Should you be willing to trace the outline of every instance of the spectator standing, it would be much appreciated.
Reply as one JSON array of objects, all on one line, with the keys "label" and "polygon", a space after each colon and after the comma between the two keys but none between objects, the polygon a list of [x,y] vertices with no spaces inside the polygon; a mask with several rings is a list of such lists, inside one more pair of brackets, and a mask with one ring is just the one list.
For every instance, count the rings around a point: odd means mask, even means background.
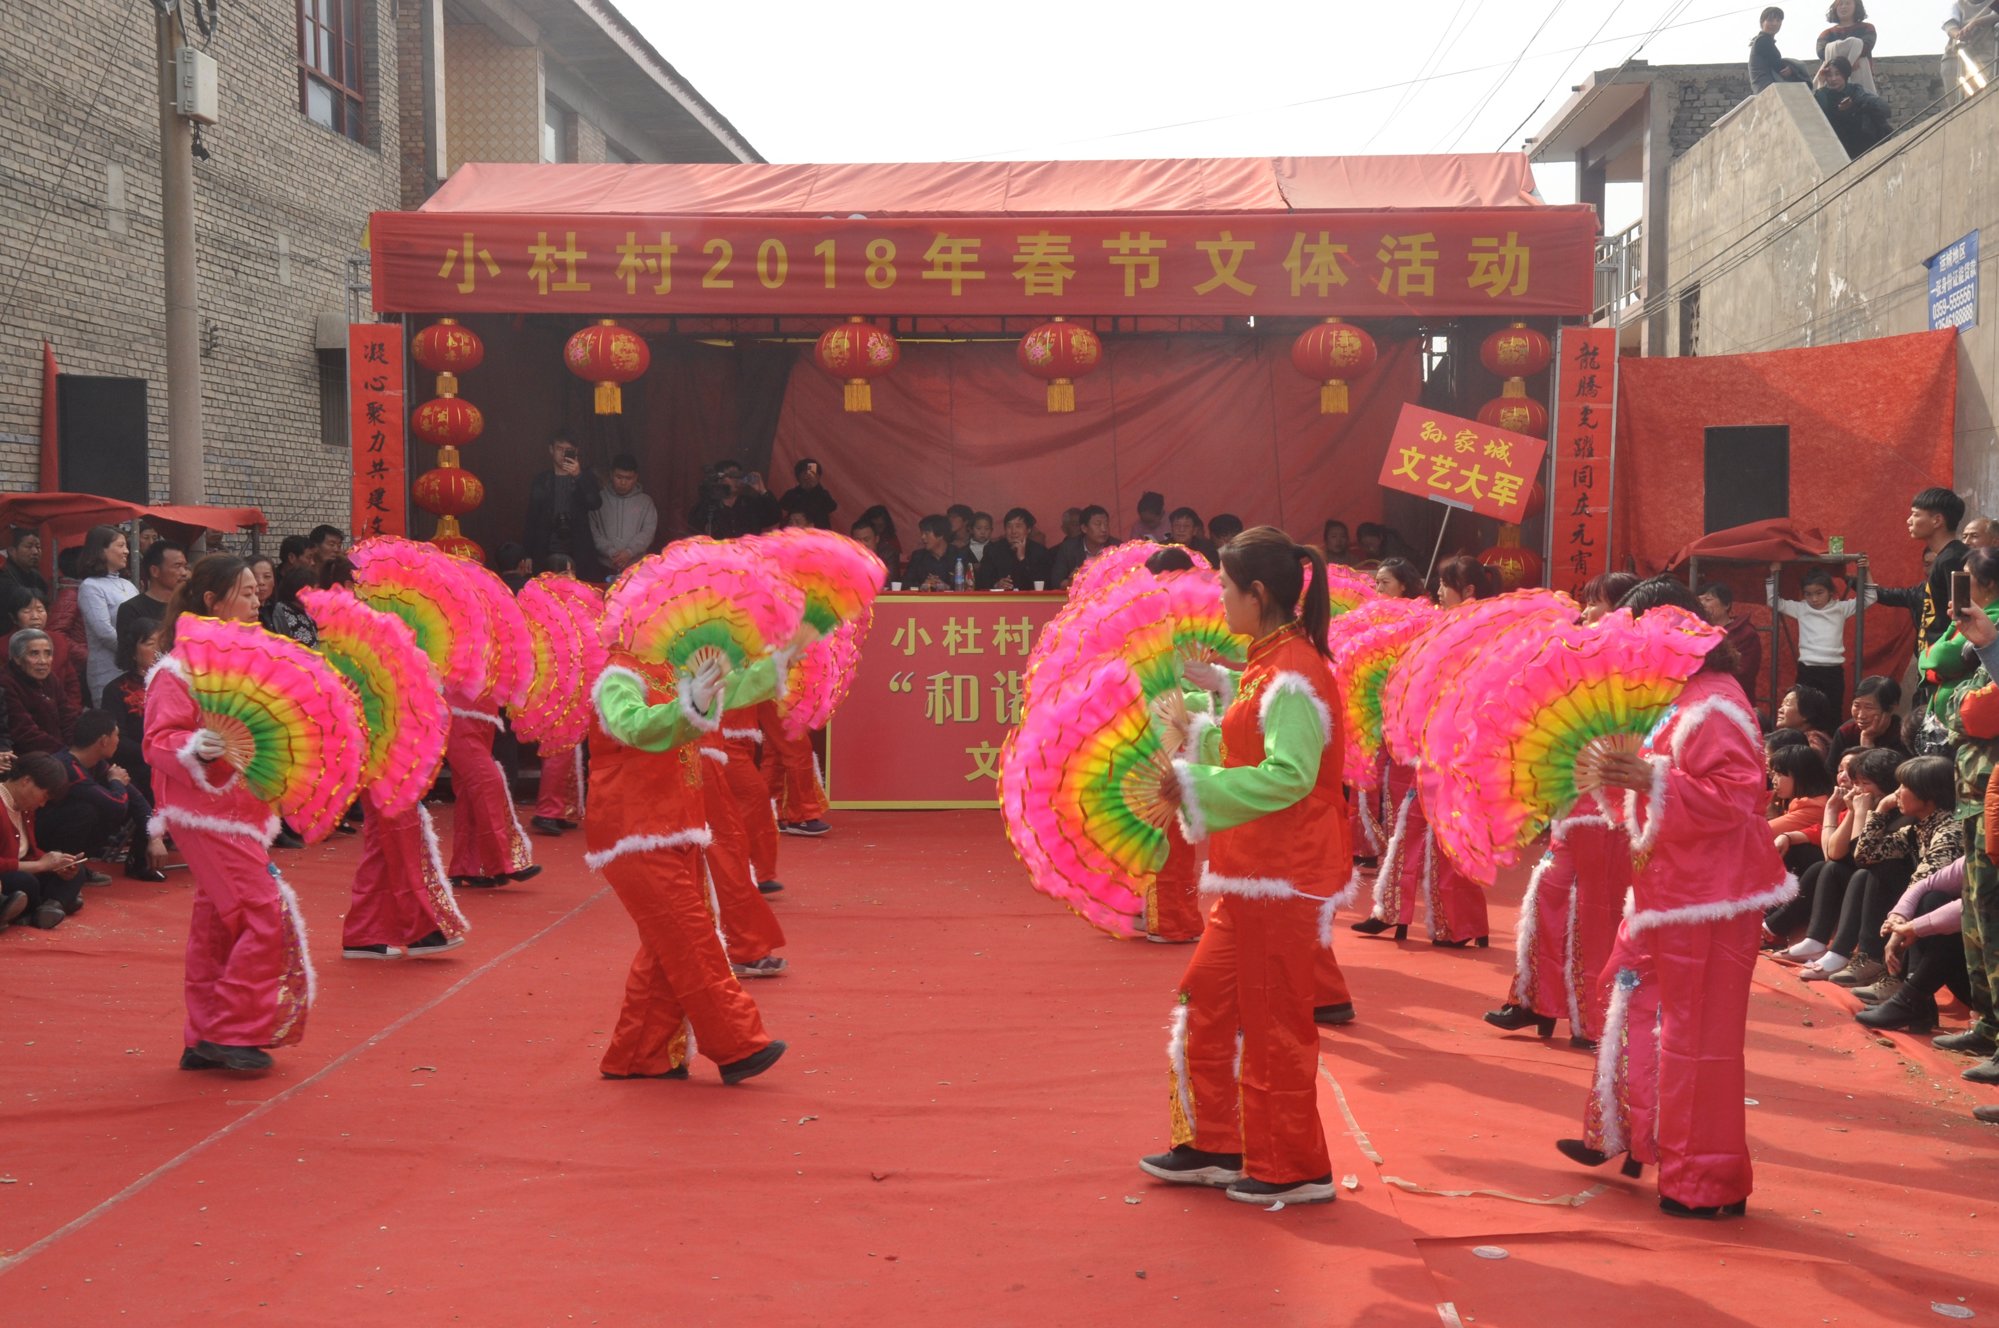
[{"label": "spectator standing", "polygon": [[1994,685],[1994,669],[1999,669],[1999,630],[1978,607],[1955,615],[1958,626],[1981,661],[1946,727],[1958,741],[1955,753],[1959,807],[1965,818],[1966,877],[1962,898],[1961,932],[1968,976],[1969,1004],[1977,1018],[1969,1029],[1932,1040],[1938,1049],[1969,1053],[1986,1059],[1962,1072],[1962,1077],[1976,1082],[1999,1083],[1999,953],[1999,867],[1995,867],[1994,853],[1999,847],[1999,792],[1992,777],[1999,764],[1999,685]]},{"label": "spectator standing", "polygon": [[[1814,570],[1803,578],[1802,599],[1779,599],[1778,612],[1798,624],[1798,652],[1797,681],[1818,688],[1838,709],[1845,701],[1845,635],[1848,623],[1864,605],[1858,597],[1835,598],[1834,582],[1827,572]],[[1872,604],[1877,594],[1870,586],[1865,603]]]},{"label": "spectator standing", "polygon": [[600,505],[588,517],[592,541],[608,575],[615,576],[651,551],[657,533],[658,513],[652,498],[642,491],[636,458],[626,452],[613,458],[610,487],[601,495]]},{"label": "spectator standing", "polygon": [[146,679],[158,660],[159,621],[142,619],[130,623],[120,636],[118,659],[122,672],[108,685],[98,705],[117,722],[121,739],[113,760],[132,775],[132,781],[149,803],[153,801],[151,773],[143,754]]},{"label": "spectator standing", "polygon": [[140,592],[124,575],[131,557],[126,534],[111,526],[95,526],[89,531],[79,563],[82,580],[77,593],[77,613],[83,624],[88,645],[85,684],[87,699],[94,698],[116,674],[117,609]]},{"label": "spectator standing", "polygon": [[1390,558],[1381,562],[1374,570],[1375,586],[1381,595],[1388,598],[1427,598],[1428,590],[1421,572],[1408,559]]},{"label": "spectator standing", "polygon": [[1748,70],[1752,86],[1752,96],[1778,81],[1809,82],[1809,75],[1799,63],[1782,57],[1775,41],[1784,21],[1784,10],[1774,6],[1763,9],[1760,18],[1759,31],[1750,44]]},{"label": "spectator standing", "polygon": [[181,547],[162,539],[157,541],[142,554],[140,565],[141,592],[119,605],[115,617],[115,631],[121,632],[127,622],[137,618],[161,619],[173,593],[188,576],[188,559]]},{"label": "spectator standing", "polygon": [[[1947,48],[1942,60],[1940,72],[1944,86],[1952,94],[1953,104],[1966,99],[1984,85],[1994,74],[1999,55],[1999,6],[1988,0],[1953,0],[1942,26],[1947,36]],[[1966,64],[1977,72],[1978,78],[1972,78]]]},{"label": "spectator standing", "polygon": [[964,552],[969,560],[973,560],[970,553],[970,524],[974,515],[974,509],[964,504],[953,504],[946,509],[945,515],[949,529],[948,542],[952,548]]},{"label": "spectator standing", "polygon": [[1097,504],[1082,509],[1080,530],[1073,539],[1065,539],[1054,553],[1052,586],[1059,589],[1066,588],[1076,572],[1092,558],[1111,545],[1110,520],[1106,509]]},{"label": "spectator standing", "polygon": [[689,523],[694,533],[722,539],[763,532],[781,524],[781,514],[777,504],[766,491],[760,475],[745,472],[739,463],[726,461],[716,465],[704,487],[701,499],[690,514]]},{"label": "spectator standing", "polygon": [[1982,516],[1967,517],[1963,522],[1960,531],[1960,537],[1968,548],[1991,547],[1999,547],[1999,529],[1995,529],[1993,518]]},{"label": "spectator standing", "polygon": [[1710,622],[1724,630],[1728,644],[1735,649],[1737,661],[1732,672],[1742,686],[1750,704],[1754,708],[1761,662],[1761,646],[1760,635],[1747,615],[1734,613],[1733,591],[1722,582],[1712,582],[1700,588],[1698,599]]},{"label": "spectator standing", "polygon": [[1858,158],[1890,135],[1890,115],[1887,102],[1850,81],[1851,65],[1843,55],[1828,61],[1821,69],[1815,98],[1850,158]]},{"label": "spectator standing", "polygon": [[79,709],[54,677],[55,644],[45,632],[31,629],[15,630],[8,643],[8,662],[0,678],[0,695],[4,695],[7,726],[15,753],[54,753],[63,749]]},{"label": "spectator standing", "polygon": [[322,567],[343,555],[345,547],[345,532],[329,524],[321,524],[313,528],[306,537],[307,547],[305,559],[316,567]]},{"label": "spectator standing", "polygon": [[275,564],[268,556],[256,555],[249,559],[249,566],[256,581],[259,606],[259,621],[267,630],[270,624],[269,607],[275,597],[277,573]]},{"label": "spectator standing", "polygon": [[43,542],[38,531],[31,527],[18,527],[11,530],[4,568],[0,568],[0,576],[18,586],[39,593],[46,604],[52,599],[52,592],[40,569],[43,552]]},{"label": "spectator standing", "polygon": [[1047,587],[1052,578],[1054,555],[1044,546],[1033,542],[1031,537],[1035,524],[1033,514],[1026,509],[1017,507],[1006,512],[1003,524],[1003,539],[989,546],[979,565],[978,584],[980,589],[1028,591]]},{"label": "spectator standing", "polygon": [[579,450],[564,434],[556,434],[549,444],[550,468],[537,474],[530,486],[523,542],[536,568],[543,567],[551,554],[565,554],[576,560],[579,578],[587,580],[603,579],[590,538],[589,517],[601,506],[601,489],[595,476],[584,471]]},{"label": "spectator standing", "polygon": [[1847,59],[1850,66],[1849,80],[1871,94],[1879,95],[1874,76],[1872,56],[1876,41],[1875,27],[1868,21],[1864,0],[1835,0],[1827,12],[1828,27],[1817,38],[1817,52],[1822,65],[1839,56]]},{"label": "spectator standing", "polygon": [[803,458],[794,465],[795,486],[783,495],[779,505],[785,513],[799,512],[805,515],[813,527],[832,530],[832,516],[839,504],[823,486],[823,476],[820,464],[816,459]]},{"label": "spectator standing", "polygon": [[862,512],[860,521],[871,526],[876,532],[875,552],[882,558],[892,577],[902,564],[903,551],[893,519],[885,505],[874,505]]},{"label": "spectator standing", "polygon": [[271,607],[269,630],[311,648],[317,648],[318,641],[316,625],[297,597],[301,590],[318,587],[319,574],[309,561],[301,561],[283,574]]},{"label": "spectator standing", "polygon": [[1133,540],[1147,540],[1164,543],[1170,531],[1170,525],[1167,519],[1164,496],[1158,492],[1146,491],[1140,497],[1137,508],[1138,518],[1131,527],[1129,537]]},{"label": "spectator standing", "polygon": [[[1965,502],[1948,488],[1932,487],[1919,492],[1912,500],[1907,526],[1911,538],[1922,543],[1931,560],[1925,581],[1906,588],[1881,588],[1878,603],[1910,609],[1916,616],[1918,632],[1916,655],[1941,638],[1950,628],[1951,575],[1963,569],[1968,551],[1956,533],[1964,518]],[[1919,695],[1915,703],[1919,707],[1927,700],[1926,695]]]}]

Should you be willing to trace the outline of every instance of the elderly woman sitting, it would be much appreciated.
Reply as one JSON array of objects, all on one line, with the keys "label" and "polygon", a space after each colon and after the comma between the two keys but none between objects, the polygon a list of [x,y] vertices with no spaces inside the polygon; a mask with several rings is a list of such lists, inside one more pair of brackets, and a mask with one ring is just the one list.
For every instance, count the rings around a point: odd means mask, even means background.
[{"label": "elderly woman sitting", "polygon": [[15,630],[8,643],[8,663],[0,675],[0,697],[4,698],[7,723],[15,752],[55,754],[63,749],[80,708],[55,677],[55,645],[47,632],[31,629]]}]

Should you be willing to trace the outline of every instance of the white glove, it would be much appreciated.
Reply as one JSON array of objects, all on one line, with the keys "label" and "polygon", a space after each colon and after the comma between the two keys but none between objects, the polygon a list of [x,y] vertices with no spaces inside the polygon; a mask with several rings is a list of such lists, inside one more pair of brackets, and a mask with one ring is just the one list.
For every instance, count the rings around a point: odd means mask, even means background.
[{"label": "white glove", "polygon": [[713,712],[721,695],[726,671],[722,665],[711,661],[705,664],[693,674],[689,682],[689,697],[698,712],[705,716]]},{"label": "white glove", "polygon": [[1183,657],[1182,673],[1189,682],[1210,692],[1220,693],[1225,685],[1225,677],[1222,669],[1210,661]]},{"label": "white glove", "polygon": [[227,750],[226,744],[221,735],[210,729],[202,729],[197,734],[193,748],[194,754],[202,760],[211,761],[222,758]]}]

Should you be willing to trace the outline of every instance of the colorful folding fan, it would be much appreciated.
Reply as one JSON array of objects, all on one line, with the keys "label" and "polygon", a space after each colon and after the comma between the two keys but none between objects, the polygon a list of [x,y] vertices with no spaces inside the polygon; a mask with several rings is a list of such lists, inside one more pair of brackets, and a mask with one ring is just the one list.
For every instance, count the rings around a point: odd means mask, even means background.
[{"label": "colorful folding fan", "polygon": [[394,614],[408,624],[443,682],[456,693],[471,699],[486,695],[493,686],[493,662],[485,597],[471,590],[462,570],[471,565],[428,544],[392,537],[374,537],[357,544],[349,555],[355,569],[354,592],[371,607]]},{"label": "colorful folding fan", "polygon": [[761,557],[746,546],[696,538],[678,543],[629,567],[607,598],[603,634],[611,648],[681,673],[691,673],[712,660],[732,669],[744,666],[789,643],[803,619],[803,598]]},{"label": "colorful folding fan", "polygon": [[806,528],[786,528],[746,540],[753,549],[774,564],[785,579],[804,596],[803,620],[823,637],[831,634],[840,624],[859,619],[871,606],[884,583],[886,567],[878,556],[850,538],[830,531]]},{"label": "colorful folding fan", "polygon": [[345,588],[300,591],[300,601],[317,626],[320,651],[354,689],[366,727],[367,744],[361,777],[376,812],[397,816],[420,802],[442,763],[451,717],[435,672],[409,627],[396,615],[368,607]]},{"label": "colorful folding fan", "polygon": [[525,700],[512,712],[515,729],[520,738],[554,749],[572,747],[588,736],[587,692],[592,680],[589,670],[592,643],[597,639],[597,624],[583,603],[554,588],[558,583],[581,584],[566,576],[543,576],[527,582],[516,599],[531,641],[533,668]]}]

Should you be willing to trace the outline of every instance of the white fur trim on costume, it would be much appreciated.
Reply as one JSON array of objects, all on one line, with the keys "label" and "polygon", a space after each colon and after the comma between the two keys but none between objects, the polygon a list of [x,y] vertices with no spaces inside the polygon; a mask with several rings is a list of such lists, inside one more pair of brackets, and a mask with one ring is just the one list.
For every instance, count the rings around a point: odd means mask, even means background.
[{"label": "white fur trim on costume", "polygon": [[800,651],[785,647],[779,647],[771,652],[775,673],[775,691],[773,699],[781,701],[787,698],[789,693],[789,673],[792,665]]},{"label": "white fur trim on costume", "polygon": [[450,910],[461,934],[471,931],[471,924],[458,906],[434,822],[426,807],[420,802],[416,806],[425,851],[429,867],[440,883],[446,905]]},{"label": "white fur trim on costume", "polygon": [[514,836],[510,851],[517,861],[511,870],[520,872],[533,864],[532,843],[519,820],[506,771],[494,757],[492,763],[503,794],[503,803],[508,813]]},{"label": "white fur trim on costume", "polygon": [[676,685],[675,696],[682,712],[692,726],[703,733],[714,733],[720,729],[721,697],[717,696],[714,702],[716,709],[714,715],[704,715],[694,703],[690,690],[691,679],[682,679]]},{"label": "white fur trim on costume", "polygon": [[1624,828],[1622,822],[1602,814],[1575,815],[1556,821],[1550,827],[1552,843],[1561,843],[1572,830],[1584,828],[1599,828],[1609,830],[1620,830]]},{"label": "white fur trim on costume", "polygon": [[580,743],[572,749],[575,772],[575,804],[580,817],[587,813],[588,800],[585,753],[584,744]]},{"label": "white fur trim on costume", "polygon": [[1420,888],[1425,904],[1427,924],[1433,936],[1439,931],[1436,892],[1437,883],[1436,860],[1436,842],[1433,830],[1426,820],[1424,831],[1424,848],[1423,873]]},{"label": "white fur trim on costume", "polygon": [[1384,912],[1388,887],[1399,877],[1406,844],[1408,825],[1416,796],[1413,788],[1404,798],[1396,816],[1395,825],[1378,867],[1374,891],[1372,916],[1382,921],[1389,921]]},{"label": "white fur trim on costume", "polygon": [[1672,750],[1675,758],[1679,757],[1690,734],[1711,716],[1718,716],[1736,724],[1750,743],[1760,750],[1763,744],[1761,728],[1748,712],[1723,695],[1715,695],[1707,698],[1677,717],[1674,727]]},{"label": "white fur trim on costume", "polygon": [[497,729],[503,728],[504,724],[500,714],[479,710],[451,707],[450,714],[455,718],[488,724]]},{"label": "white fur trim on costume", "polygon": [[1373,796],[1369,790],[1356,790],[1357,796],[1356,806],[1363,838],[1367,848],[1378,855],[1384,846],[1379,822],[1373,811]]},{"label": "white fur trim on costume", "polygon": [[727,752],[717,748],[709,747],[704,745],[698,749],[702,757],[713,761],[720,765],[726,766],[729,762],[729,756]]},{"label": "white fur trim on costume", "polygon": [[705,848],[712,843],[712,832],[704,826],[697,829],[681,831],[666,835],[639,834],[626,836],[618,840],[608,849],[585,854],[585,866],[593,871],[601,871],[613,861],[633,854],[684,848]]},{"label": "white fur trim on costume", "polygon": [[1293,693],[1302,695],[1311,701],[1321,723],[1322,743],[1330,743],[1334,732],[1330,709],[1305,675],[1290,670],[1273,673],[1260,698],[1258,712],[1259,729],[1267,728],[1268,713],[1273,702],[1279,696]]},{"label": "white fur trim on costume", "polygon": [[1362,882],[1362,871],[1356,863],[1346,883],[1330,902],[1336,909],[1352,907],[1359,898]]},{"label": "white fur trim on costume", "polygon": [[1318,915],[1318,937],[1320,948],[1331,950],[1334,944],[1334,926],[1335,916],[1343,894],[1329,897],[1322,903]]},{"label": "white fur trim on costume", "polygon": [[1240,675],[1238,671],[1216,664],[1219,685],[1216,690],[1218,712],[1225,711],[1233,704],[1239,692],[1240,684]]},{"label": "white fur trim on costume", "polygon": [[1637,793],[1627,789],[1624,800],[1624,817],[1634,856],[1649,854],[1659,835],[1663,818],[1670,761],[1667,757],[1656,754],[1645,758],[1652,765],[1652,776],[1643,823],[1639,824]]},{"label": "white fur trim on costume", "polygon": [[292,887],[273,864],[271,875],[284,902],[286,915],[291,924],[299,950],[306,988],[305,1003],[309,1009],[316,999],[317,989],[317,973],[312,962],[302,907]]},{"label": "white fur trim on costume", "polygon": [[1217,727],[1217,722],[1213,716],[1205,712],[1195,712],[1190,717],[1186,735],[1179,751],[1169,755],[1178,755],[1190,753],[1197,758],[1201,752],[1206,732]]},{"label": "white fur trim on costume", "polygon": [[1613,980],[1613,993],[1607,1009],[1598,1049],[1594,1089],[1602,1122],[1601,1152],[1614,1155],[1625,1152],[1627,1147],[1615,1093],[1618,1061],[1625,1053],[1629,1034],[1628,1025],[1629,1006],[1638,981],[1636,970],[1625,969],[1618,972]]},{"label": "white fur trim on costume", "polygon": [[149,836],[162,836],[175,827],[213,834],[234,836],[248,839],[262,846],[268,846],[281,830],[280,819],[274,814],[261,823],[242,821],[190,811],[174,807],[161,807],[156,809],[148,824]]},{"label": "white fur trim on costume", "polygon": [[742,741],[748,741],[758,745],[762,744],[764,740],[764,734],[761,728],[738,729],[734,728],[725,728],[720,731],[723,739]]},{"label": "white fur trim on costume", "polygon": [[1199,844],[1207,839],[1208,831],[1204,816],[1200,808],[1195,784],[1191,776],[1188,760],[1174,759],[1172,765],[1181,794],[1179,817],[1183,834],[1191,844]]},{"label": "white fur trim on costume", "polygon": [[1184,1001],[1175,1005],[1169,1024],[1168,1055],[1181,1110],[1190,1128],[1196,1124],[1187,1064],[1187,1049],[1189,1009]]},{"label": "white fur trim on costume", "polygon": [[1285,899],[1302,896],[1290,881],[1274,878],[1225,876],[1215,873],[1211,866],[1204,864],[1199,882],[1199,891],[1204,894],[1221,894],[1250,899]]},{"label": "white fur trim on costume", "polygon": [[1798,878],[1787,872],[1780,883],[1751,896],[1664,909],[1637,910],[1627,915],[1628,929],[1632,935],[1661,926],[1720,921],[1752,911],[1763,911],[1780,905],[1796,897],[1799,887]]},{"label": "white fur trim on costume", "polygon": [[1515,992],[1524,999],[1528,995],[1529,965],[1538,929],[1538,896],[1547,875],[1555,864],[1552,848],[1536,865],[1531,873],[1517,911],[1518,920],[1515,931],[1516,971]]},{"label": "white fur trim on costume", "polygon": [[728,949],[728,941],[723,927],[718,894],[715,888],[705,849],[701,859],[702,874],[714,927],[714,934],[726,960]]},{"label": "white fur trim on costume", "polygon": [[240,775],[232,768],[228,778],[218,785],[209,778],[205,763],[194,750],[206,729],[198,729],[188,735],[187,739],[175,749],[176,759],[191,780],[201,791],[213,795],[219,795],[234,786]]},{"label": "white fur trim on costume", "polygon": [[1567,913],[1567,928],[1564,938],[1562,971],[1564,988],[1572,1036],[1587,1036],[1582,1015],[1580,993],[1575,970],[1579,902],[1582,887],[1579,874],[1571,874]]}]

